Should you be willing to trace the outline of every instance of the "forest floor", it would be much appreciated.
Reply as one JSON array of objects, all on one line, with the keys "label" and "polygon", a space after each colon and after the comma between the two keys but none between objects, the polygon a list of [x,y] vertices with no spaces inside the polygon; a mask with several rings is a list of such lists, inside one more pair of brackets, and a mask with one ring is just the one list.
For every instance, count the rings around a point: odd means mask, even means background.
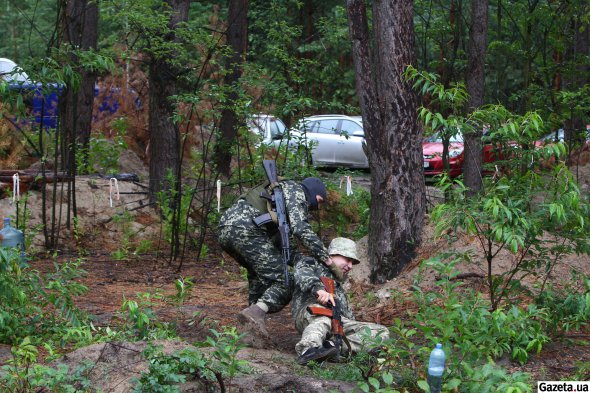
[{"label": "forest floor", "polygon": [[[116,325],[120,321],[117,316],[124,299],[136,299],[139,293],[152,293],[175,294],[174,281],[181,277],[192,277],[194,288],[182,307],[162,306],[155,308],[159,319],[176,324],[179,337],[188,343],[204,340],[210,333],[211,328],[221,331],[222,326],[237,326],[236,313],[247,306],[247,284],[237,264],[220,250],[214,238],[207,239],[207,254],[199,259],[192,255],[185,258],[181,271],[177,272],[177,262],[170,265],[165,255],[143,254],[139,256],[130,255],[124,260],[113,260],[112,252],[121,246],[122,229],[107,218],[113,215],[108,204],[108,180],[80,179],[78,191],[86,194],[78,195],[81,210],[92,215],[93,229],[82,235],[85,251],[83,268],[89,273],[80,281],[88,287],[88,293],[76,299],[78,306],[96,317],[96,326]],[[288,307],[279,313],[269,315],[267,320],[273,343],[271,348],[241,350],[239,357],[248,360],[258,372],[252,376],[232,381],[234,391],[319,392],[334,389],[338,391],[351,391],[355,385],[320,380],[312,377],[308,368],[297,365],[294,347],[299,338]],[[415,276],[419,271],[421,262],[447,247],[446,242],[433,240],[432,225],[426,225],[424,239],[416,260],[407,267],[400,276],[379,286],[368,283],[368,265],[366,259],[366,238],[359,242],[362,263],[354,268],[350,278],[349,290],[358,320],[374,321],[387,325],[395,318],[404,318],[411,302],[395,302],[388,295],[392,289],[410,298]],[[577,362],[590,362],[590,328],[583,331],[573,332],[548,344],[539,355],[532,355],[528,363],[522,366],[505,357],[499,362],[510,371],[529,371],[537,380],[560,380],[574,374]],[[127,344],[129,351],[139,351],[138,347],[129,343],[110,350],[102,344],[80,349],[64,358],[63,362],[74,366],[84,359],[101,363],[100,373],[93,376],[98,388],[105,392],[126,392],[132,390],[130,378],[138,376],[147,366],[134,359],[137,364],[121,366],[122,348]],[[136,210],[128,225],[137,237],[147,236],[150,226],[152,236],[159,228],[153,209],[148,207]],[[590,262],[588,256],[569,256],[554,273],[555,280],[568,280],[572,268],[590,274]],[[54,259],[36,259],[30,263],[43,273],[54,270]],[[580,166],[581,184],[587,193],[590,183],[590,165]],[[427,270],[419,272],[423,276],[422,289],[433,289],[435,273]],[[123,206],[137,202],[137,195],[125,194],[115,203]],[[510,254],[499,254],[497,269],[503,269],[511,263]],[[464,238],[457,247],[476,248],[474,239]],[[121,191],[141,192],[139,188],[120,182]],[[13,207],[1,200],[0,210],[6,217]],[[6,361],[9,348],[0,346],[0,364]],[[58,260],[73,260],[79,256],[74,252],[64,253]],[[475,287],[483,287],[483,280],[475,277],[470,284]],[[183,343],[166,343],[170,350],[182,348]],[[368,174],[360,172],[357,181],[366,183]],[[39,202],[32,198],[28,202],[34,206]],[[436,195],[436,191],[429,188],[429,195]],[[465,267],[465,272],[472,272],[471,267]],[[373,298],[365,295],[370,292],[374,293]]]},{"label": "forest floor", "polygon": [[[237,264],[230,260],[220,265],[221,252],[213,247],[209,252],[210,257],[196,261],[193,257],[186,260],[180,274],[163,259],[145,256],[125,261],[115,261],[109,256],[91,255],[85,257],[84,269],[89,273],[81,282],[89,288],[88,293],[78,298],[78,306],[96,316],[96,326],[110,326],[117,325],[119,310],[124,299],[137,299],[139,293],[159,293],[171,295],[175,293],[174,281],[181,277],[192,277],[195,284],[191,294],[180,308],[173,306],[160,306],[155,308],[158,319],[176,324],[179,337],[188,343],[205,340],[210,333],[209,329],[221,331],[223,326],[237,326],[236,312],[247,306],[247,284],[240,274]],[[345,392],[352,391],[354,385],[320,380],[312,377],[309,369],[297,365],[294,348],[300,336],[296,330],[288,307],[278,313],[269,315],[267,321],[269,330],[272,334],[273,347],[241,350],[239,358],[248,360],[258,373],[251,377],[233,381],[238,391],[248,392],[257,390],[277,392],[295,391],[299,392],[335,390]],[[505,357],[499,360],[500,364],[511,372],[522,371],[531,373],[535,380],[561,380],[572,376],[579,362],[590,362],[590,328],[583,331],[572,332],[546,345],[540,355],[532,355],[528,363],[523,366]],[[84,360],[92,360],[102,365],[100,375],[95,376],[95,383],[105,392],[131,392],[130,378],[138,377],[140,372],[145,370],[146,365],[121,368],[121,357],[123,352],[118,349],[116,356],[104,356],[105,350],[101,343],[99,355],[96,346],[79,349],[64,362],[74,368]],[[360,305],[355,310],[358,319],[390,325],[395,317],[406,318],[407,307],[412,307],[411,301],[403,305],[384,298]],[[418,270],[417,266],[405,271],[403,276],[382,285],[373,285],[359,279],[358,273],[351,280],[350,293],[354,299],[364,299],[367,292],[382,293],[387,289],[395,288],[404,293],[410,293],[410,279]],[[34,268],[48,272],[53,270],[53,260],[38,260],[33,263]],[[171,342],[163,344],[170,351],[185,347]],[[130,345],[126,343],[120,345],[124,348]],[[288,390],[296,385],[298,390]],[[476,279],[473,284],[481,283]]]}]

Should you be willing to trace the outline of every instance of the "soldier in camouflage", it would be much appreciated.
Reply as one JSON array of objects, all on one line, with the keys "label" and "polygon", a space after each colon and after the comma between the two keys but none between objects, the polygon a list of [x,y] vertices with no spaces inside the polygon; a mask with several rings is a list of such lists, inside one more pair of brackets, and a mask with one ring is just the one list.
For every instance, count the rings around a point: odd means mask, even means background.
[{"label": "soldier in camouflage", "polygon": [[[355,321],[348,299],[342,285],[354,264],[360,263],[357,255],[355,242],[346,238],[334,238],[330,244],[328,252],[330,256],[327,261],[301,256],[296,260],[294,273],[295,285],[292,303],[292,314],[295,321],[297,330],[302,334],[301,340],[297,343],[295,349],[299,356],[298,363],[303,365],[313,360],[317,361],[334,358],[345,357],[346,353],[339,354],[333,342],[329,340],[331,333],[331,317],[311,314],[307,309],[308,306],[325,306],[329,303],[334,304],[334,299],[331,294],[326,291],[319,277],[327,277],[335,280],[336,302],[340,308],[345,336],[350,344],[350,350],[354,353],[364,349],[368,351],[367,345],[374,347],[377,342],[389,339],[388,329],[384,326],[373,323]],[[347,351],[348,347],[344,344],[341,351]]]},{"label": "soldier in camouflage", "polygon": [[[272,222],[259,227],[254,223],[253,219],[268,212],[266,203],[259,193],[264,190],[264,186],[258,186],[243,196],[222,215],[219,226],[219,240],[222,248],[247,270],[249,289],[249,307],[238,313],[238,320],[254,333],[268,342],[269,336],[265,323],[266,314],[280,311],[291,301],[293,277],[289,278],[290,286],[286,286],[283,268],[281,244],[276,224]],[[306,178],[300,184],[290,180],[283,180],[279,182],[284,195],[287,215],[291,235],[299,239],[313,257],[319,260],[328,260],[327,250],[319,238],[313,231],[308,219],[309,210],[319,210],[319,203],[327,200],[327,189],[319,178]],[[296,253],[295,242],[290,242],[292,261]]]}]

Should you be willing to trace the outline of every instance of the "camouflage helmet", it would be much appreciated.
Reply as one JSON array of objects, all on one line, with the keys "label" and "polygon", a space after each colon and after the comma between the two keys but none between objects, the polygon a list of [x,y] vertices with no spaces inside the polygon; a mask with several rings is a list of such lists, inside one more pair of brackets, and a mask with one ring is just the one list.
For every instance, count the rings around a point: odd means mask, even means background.
[{"label": "camouflage helmet", "polygon": [[352,240],[347,238],[339,237],[333,239],[330,244],[328,250],[328,255],[340,255],[352,259],[354,265],[361,263],[357,256],[356,243]]}]

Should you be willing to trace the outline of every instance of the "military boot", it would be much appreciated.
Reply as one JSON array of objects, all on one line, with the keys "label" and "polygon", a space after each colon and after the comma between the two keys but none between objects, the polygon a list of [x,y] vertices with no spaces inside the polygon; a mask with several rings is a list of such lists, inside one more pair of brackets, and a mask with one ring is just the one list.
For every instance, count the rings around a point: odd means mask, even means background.
[{"label": "military boot", "polygon": [[338,349],[330,341],[326,341],[321,347],[314,347],[310,348],[300,355],[297,361],[299,365],[304,365],[311,361],[322,361],[330,358],[334,356],[338,353]]},{"label": "military boot", "polygon": [[266,312],[256,305],[254,304],[243,310],[238,314],[237,318],[239,322],[246,326],[250,326],[254,332],[263,337],[268,338],[270,337],[268,332],[266,328],[265,321]]}]

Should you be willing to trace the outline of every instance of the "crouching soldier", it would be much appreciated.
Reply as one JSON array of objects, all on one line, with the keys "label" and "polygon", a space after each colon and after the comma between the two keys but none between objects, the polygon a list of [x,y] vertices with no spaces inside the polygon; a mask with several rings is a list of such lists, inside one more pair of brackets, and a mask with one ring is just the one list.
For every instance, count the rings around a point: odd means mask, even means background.
[{"label": "crouching soldier", "polygon": [[[284,273],[283,258],[277,224],[273,222],[263,225],[256,225],[256,218],[267,213],[267,201],[260,197],[261,192],[267,191],[268,183],[254,188],[227,210],[221,218],[219,226],[219,240],[222,248],[242,266],[247,269],[249,290],[248,307],[242,310],[237,316],[239,322],[251,333],[249,339],[261,340],[262,345],[254,345],[255,341],[250,342],[254,346],[265,346],[271,342],[265,320],[267,313],[276,313],[285,307],[291,300],[293,281],[292,276],[287,286]],[[305,178],[300,184],[290,180],[281,180],[279,184],[284,195],[286,212],[290,231],[308,251],[312,255],[320,260],[327,260],[328,256],[327,249],[313,230],[308,220],[309,210],[319,210],[319,205],[327,200],[327,188],[319,178]],[[291,255],[298,253],[294,243],[291,247]]]},{"label": "crouching soldier", "polygon": [[[373,349],[378,341],[383,341],[389,339],[389,330],[384,326],[373,323],[356,321],[350,308],[347,296],[343,289],[342,284],[354,265],[360,263],[357,255],[355,241],[345,238],[334,238],[328,249],[329,257],[325,262],[309,257],[300,256],[296,262],[294,274],[295,284],[292,302],[292,315],[295,320],[297,329],[302,335],[301,339],[296,345],[295,349],[299,357],[298,363],[303,365],[313,360],[318,361],[327,360],[340,361],[350,355],[349,350],[353,353]],[[331,315],[335,304],[338,308],[345,344],[340,346],[340,352],[333,333],[332,318],[325,315]],[[322,281],[326,278],[334,280],[334,295],[330,294]]]}]

